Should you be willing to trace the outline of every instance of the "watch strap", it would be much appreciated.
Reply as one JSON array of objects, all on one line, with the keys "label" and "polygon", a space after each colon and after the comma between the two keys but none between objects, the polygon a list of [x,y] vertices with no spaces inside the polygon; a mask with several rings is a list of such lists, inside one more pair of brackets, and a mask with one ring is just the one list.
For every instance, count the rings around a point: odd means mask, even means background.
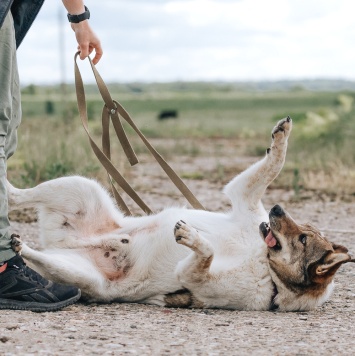
[{"label": "watch strap", "polygon": [[90,13],[89,9],[85,6],[84,5],[85,11],[85,12],[81,14],[77,15],[72,15],[68,13],[67,15],[69,22],[74,23],[79,23],[90,18]]}]

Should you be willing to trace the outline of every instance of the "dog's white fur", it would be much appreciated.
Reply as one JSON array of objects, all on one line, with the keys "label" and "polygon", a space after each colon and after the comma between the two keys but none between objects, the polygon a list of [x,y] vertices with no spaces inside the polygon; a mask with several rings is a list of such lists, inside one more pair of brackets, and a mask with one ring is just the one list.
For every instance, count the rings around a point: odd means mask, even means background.
[{"label": "dog's white fur", "polygon": [[[284,286],[270,270],[268,259],[268,247],[259,234],[259,224],[269,219],[261,201],[266,188],[275,178],[283,167],[291,125],[291,120],[283,120],[274,128],[272,145],[263,159],[233,179],[224,189],[232,204],[232,210],[224,213],[178,208],[168,208],[155,215],[140,217],[126,217],[118,210],[108,193],[95,181],[76,176],[57,179],[41,184],[34,188],[21,190],[9,185],[9,200],[12,208],[37,207],[39,214],[40,238],[44,251],[35,251],[23,243],[22,254],[41,274],[55,281],[78,286],[87,300],[105,302],[137,302],[166,305],[166,295],[185,288],[191,292],[196,306],[206,307],[229,308],[241,310],[270,310],[275,282],[279,291],[275,301],[281,310],[304,310],[313,308],[326,300],[331,292],[332,283],[321,297],[314,298],[298,296]],[[183,220],[176,225],[174,238],[174,226],[178,220]]]}]

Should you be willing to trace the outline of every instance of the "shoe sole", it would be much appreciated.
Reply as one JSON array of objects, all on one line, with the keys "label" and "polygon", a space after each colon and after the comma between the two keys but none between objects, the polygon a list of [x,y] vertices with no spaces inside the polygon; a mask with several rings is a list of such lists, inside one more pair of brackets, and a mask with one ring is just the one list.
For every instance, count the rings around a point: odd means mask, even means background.
[{"label": "shoe sole", "polygon": [[20,301],[5,299],[0,299],[0,309],[23,310],[27,311],[40,312],[51,312],[60,310],[68,306],[73,304],[80,299],[82,291],[78,290],[78,294],[70,298],[60,302],[54,303],[48,303],[30,302]]}]

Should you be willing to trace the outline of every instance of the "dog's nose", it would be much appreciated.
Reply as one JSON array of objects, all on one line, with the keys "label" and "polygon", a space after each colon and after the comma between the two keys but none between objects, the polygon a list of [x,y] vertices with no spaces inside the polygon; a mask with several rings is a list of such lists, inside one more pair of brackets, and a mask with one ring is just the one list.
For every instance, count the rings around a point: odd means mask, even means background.
[{"label": "dog's nose", "polygon": [[283,209],[278,205],[275,205],[271,210],[271,212],[270,213],[275,216],[280,217],[284,215],[285,215],[285,213]]}]

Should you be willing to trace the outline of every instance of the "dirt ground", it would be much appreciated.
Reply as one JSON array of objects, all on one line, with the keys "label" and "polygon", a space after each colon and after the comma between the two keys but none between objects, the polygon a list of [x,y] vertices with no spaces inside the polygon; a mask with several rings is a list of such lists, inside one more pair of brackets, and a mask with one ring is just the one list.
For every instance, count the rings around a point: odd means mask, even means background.
[{"label": "dirt ground", "polygon": [[[119,355],[128,354],[151,355],[296,355],[350,355],[355,353],[355,265],[347,264],[342,266],[335,279],[336,287],[331,299],[323,306],[312,312],[292,313],[270,312],[243,312],[239,311],[171,309],[137,304],[85,304],[80,302],[55,313],[39,313],[4,310],[0,311],[0,355],[94,355],[98,354]],[[350,196],[346,201],[313,192],[302,192],[301,197],[296,201],[292,192],[279,189],[269,189],[263,201],[267,209],[278,203],[288,210],[295,219],[301,222],[310,222],[322,229],[332,241],[346,245],[355,255],[355,240],[353,236],[355,209],[355,200]],[[189,187],[208,209],[222,211],[228,209],[228,202],[221,193],[222,181],[226,181],[244,166],[252,162],[253,158],[233,159],[218,157],[218,164],[224,167],[224,179],[215,179],[216,159],[210,157],[188,158],[181,157],[174,160],[174,166],[181,172],[204,171],[204,180],[187,180]],[[162,175],[159,169],[147,159],[131,175],[130,180],[142,194],[143,198],[153,209],[158,210],[165,206],[185,202]],[[30,246],[38,247],[37,232],[38,226],[31,211],[24,214],[16,213],[12,215],[14,228]]]}]

